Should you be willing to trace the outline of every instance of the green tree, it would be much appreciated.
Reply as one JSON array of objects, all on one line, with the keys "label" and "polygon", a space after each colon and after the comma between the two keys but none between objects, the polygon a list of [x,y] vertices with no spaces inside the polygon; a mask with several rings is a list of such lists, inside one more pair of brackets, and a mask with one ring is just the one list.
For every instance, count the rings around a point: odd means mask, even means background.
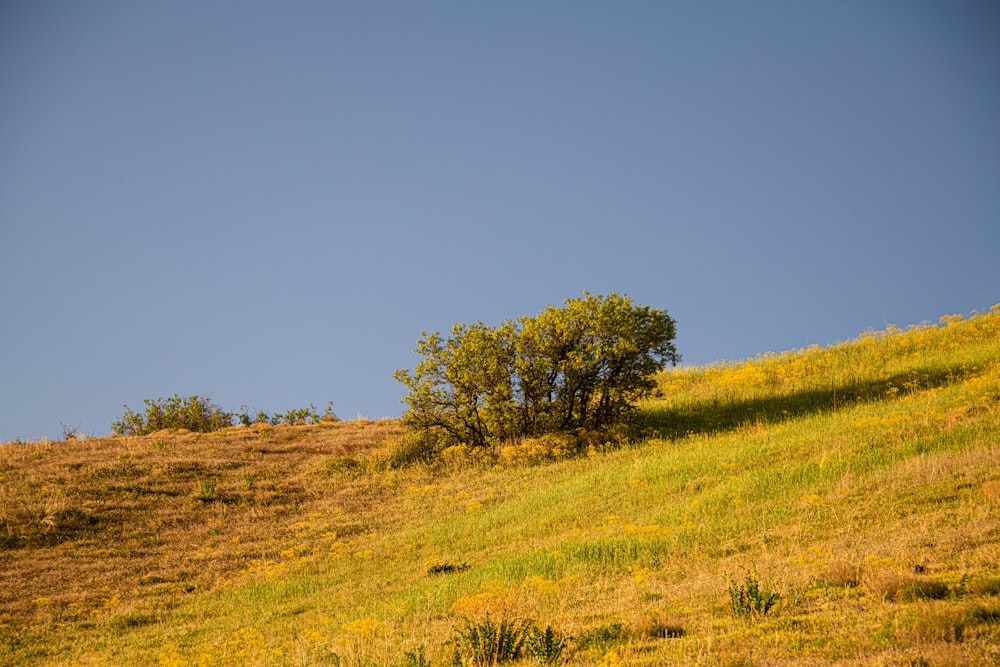
[{"label": "green tree", "polygon": [[561,308],[550,306],[534,317],[525,316],[493,328],[480,323],[454,325],[449,337],[423,332],[414,351],[422,358],[413,370],[398,370],[394,376],[407,388],[405,422],[417,430],[441,436],[449,442],[481,446],[558,431],[601,430],[623,421],[636,402],[655,388],[655,373],[679,358],[674,346],[675,322],[665,311],[635,304],[626,296],[615,294],[603,296],[585,293],[581,298],[567,299]]}]

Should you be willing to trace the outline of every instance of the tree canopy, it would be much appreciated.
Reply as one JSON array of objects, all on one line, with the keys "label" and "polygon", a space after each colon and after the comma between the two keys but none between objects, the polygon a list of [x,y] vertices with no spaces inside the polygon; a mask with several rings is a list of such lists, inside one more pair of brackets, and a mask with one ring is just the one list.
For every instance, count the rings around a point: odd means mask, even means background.
[{"label": "tree canopy", "polygon": [[549,306],[534,318],[526,316],[491,327],[480,323],[454,325],[448,337],[423,331],[414,352],[422,357],[413,370],[397,370],[394,377],[407,388],[405,422],[410,426],[452,442],[481,447],[552,432],[603,429],[622,422],[637,401],[655,388],[654,374],[680,358],[674,345],[675,323],[666,311],[636,304],[624,294],[594,295],[585,292],[582,297],[565,300],[562,307]]}]

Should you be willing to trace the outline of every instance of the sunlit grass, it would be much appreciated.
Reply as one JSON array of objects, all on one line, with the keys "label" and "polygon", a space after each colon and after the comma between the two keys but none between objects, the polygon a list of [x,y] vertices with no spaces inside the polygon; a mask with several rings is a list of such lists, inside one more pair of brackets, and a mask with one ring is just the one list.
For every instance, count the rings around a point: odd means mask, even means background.
[{"label": "sunlit grass", "polygon": [[[641,408],[641,439],[572,457],[540,442],[478,461],[387,469],[387,453],[400,434],[393,422],[328,424],[209,434],[164,433],[143,437],[0,447],[0,534],[5,577],[0,587],[0,661],[17,664],[302,665],[403,665],[405,653],[423,648],[432,665],[451,663],[449,640],[466,619],[530,619],[574,638],[564,656],[573,664],[995,664],[1000,633],[1000,309],[986,314],[944,318],[938,324],[874,333],[827,348],[811,348],[729,364],[669,371],[660,378],[664,395]],[[778,598],[766,615],[735,616],[727,589],[751,573]]]}]

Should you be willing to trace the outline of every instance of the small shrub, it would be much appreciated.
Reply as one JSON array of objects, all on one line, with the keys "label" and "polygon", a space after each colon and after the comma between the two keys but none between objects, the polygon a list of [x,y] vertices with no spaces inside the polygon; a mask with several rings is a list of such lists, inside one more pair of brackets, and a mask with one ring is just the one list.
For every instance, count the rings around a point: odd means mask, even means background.
[{"label": "small shrub", "polygon": [[61,441],[67,441],[84,439],[84,435],[80,429],[80,425],[73,426],[69,426],[65,424],[61,424]]},{"label": "small shrub", "polygon": [[577,640],[577,645],[579,649],[586,649],[590,648],[605,649],[613,645],[621,643],[631,635],[631,631],[629,627],[619,622],[609,624],[592,628],[582,633]]},{"label": "small shrub", "polygon": [[746,574],[743,583],[730,578],[728,590],[734,616],[743,618],[762,617],[768,613],[780,597],[777,593],[762,587],[755,572]]},{"label": "small shrub", "polygon": [[125,412],[119,420],[111,424],[111,431],[118,435],[145,435],[165,428],[184,429],[195,432],[209,432],[231,426],[234,416],[213,403],[208,395],[183,398],[176,395],[166,399],[144,400],[145,413],[134,412],[124,405]]},{"label": "small shrub", "polygon": [[957,600],[961,600],[967,593],[968,584],[971,579],[971,575],[968,573],[964,573],[952,591],[952,596]]},{"label": "small shrub", "polygon": [[248,427],[258,424],[271,424],[271,418],[264,410],[259,410],[252,417],[245,405],[240,407],[241,412],[237,416],[240,423]]},{"label": "small shrub", "polygon": [[534,625],[531,621],[519,621],[504,619],[497,624],[488,617],[480,621],[465,620],[465,628],[455,628],[452,641],[455,645],[454,662],[455,666],[470,665],[477,667],[486,667],[520,659],[523,655],[523,649],[528,636]]},{"label": "small shrub", "polygon": [[318,413],[314,405],[310,404],[307,408],[292,409],[282,413],[269,414],[263,410],[259,410],[252,417],[246,406],[241,406],[241,412],[235,416],[244,426],[250,426],[254,424],[265,423],[273,425],[284,423],[292,425],[303,424],[317,424],[321,422],[339,421],[332,409],[333,402],[329,402],[323,413]]},{"label": "small shrub", "polygon": [[441,574],[450,574],[467,570],[471,567],[467,562],[455,563],[445,560],[435,559],[428,561],[425,565],[425,569],[428,575]]},{"label": "small shrub", "polygon": [[311,404],[306,408],[288,410],[284,413],[280,414],[275,414],[272,418],[272,423],[303,424],[309,423],[316,424],[323,420],[332,421],[337,419],[332,410],[332,402],[329,402],[323,414],[317,413],[316,408]]},{"label": "small shrub", "polygon": [[554,630],[548,625],[544,631],[537,627],[532,627],[525,642],[525,647],[527,655],[536,659],[540,665],[558,665],[561,655],[568,648],[569,638]]},{"label": "small shrub", "polygon": [[112,433],[119,435],[146,435],[162,429],[186,429],[193,432],[211,432],[232,426],[235,420],[246,426],[261,424],[316,424],[322,421],[336,421],[337,417],[332,410],[332,402],[328,403],[323,413],[318,413],[312,403],[307,408],[295,409],[271,415],[260,409],[253,417],[243,405],[240,413],[227,412],[212,402],[209,395],[182,397],[175,395],[166,399],[144,400],[145,412],[134,412],[124,405],[125,412],[120,419],[111,424]]}]

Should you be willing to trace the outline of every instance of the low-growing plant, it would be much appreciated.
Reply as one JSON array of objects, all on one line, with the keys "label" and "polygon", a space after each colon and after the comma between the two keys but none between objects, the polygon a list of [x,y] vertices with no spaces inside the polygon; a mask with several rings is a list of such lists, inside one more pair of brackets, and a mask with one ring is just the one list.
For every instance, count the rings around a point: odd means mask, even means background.
[{"label": "low-growing plant", "polygon": [[993,624],[1000,623],[1000,608],[996,607],[985,607],[981,605],[976,605],[966,610],[966,616],[969,621],[974,623]]},{"label": "low-growing plant", "polygon": [[439,574],[448,574],[460,572],[470,569],[471,566],[465,562],[458,563],[440,559],[434,559],[425,563],[425,569],[428,575]]},{"label": "low-growing plant", "polygon": [[961,578],[952,591],[952,596],[957,600],[961,600],[966,595],[969,581],[971,580],[971,575],[967,572],[961,576]]},{"label": "low-growing plant", "polygon": [[525,651],[527,655],[537,660],[540,665],[555,665],[559,663],[563,653],[568,647],[570,638],[556,631],[550,625],[543,630],[533,625],[525,641]]},{"label": "low-growing plant", "polygon": [[333,404],[331,400],[322,413],[318,412],[313,404],[309,404],[308,408],[290,409],[283,413],[268,414],[265,410],[259,410],[252,415],[246,406],[241,406],[240,411],[235,416],[242,425],[249,426],[256,423],[266,423],[274,425],[281,423],[294,424],[314,424],[324,421],[334,421],[338,419],[332,408]]},{"label": "low-growing plant", "polygon": [[241,406],[237,418],[241,424],[248,427],[254,424],[271,424],[271,416],[263,410],[257,410],[256,414],[251,415],[247,407],[245,406]]},{"label": "low-growing plant", "polygon": [[964,612],[958,609],[942,607],[928,607],[916,614],[908,615],[898,632],[900,637],[908,643],[916,643],[925,644],[937,642],[962,642],[965,637],[969,620]]},{"label": "low-growing plant", "polygon": [[415,652],[405,652],[404,667],[431,667],[430,661],[425,658],[424,649],[422,646]]},{"label": "low-growing plant", "polygon": [[663,612],[648,611],[633,622],[634,634],[643,637],[658,639],[683,637],[685,633],[684,628]]},{"label": "low-growing plant", "polygon": [[946,583],[927,578],[921,577],[912,579],[903,584],[900,593],[903,602],[911,602],[928,599],[943,599],[949,595],[950,590]]},{"label": "low-growing plant", "polygon": [[866,586],[871,593],[884,600],[891,601],[913,602],[921,600],[934,599],[943,599],[953,592],[946,584],[926,577],[914,576],[883,572],[870,575],[866,582]]},{"label": "low-growing plant", "polygon": [[739,582],[730,577],[728,591],[734,616],[742,618],[763,617],[773,608],[780,596],[775,592],[762,586],[755,571],[746,573],[743,581]]},{"label": "low-growing plant", "polygon": [[[232,413],[224,410],[213,402],[208,394],[200,396],[181,397],[176,394],[169,398],[148,399],[143,401],[146,409],[142,412],[133,412],[126,404],[124,414],[110,426],[115,435],[146,435],[162,429],[185,429],[195,432],[210,432],[233,426],[234,420],[246,426],[261,423],[275,425],[280,423],[304,424],[338,420],[332,409],[333,402],[329,402],[321,414],[312,403],[306,408],[294,409],[281,413],[270,414],[260,409],[253,416],[245,406],[241,406],[239,413]],[[76,428],[67,430],[64,426],[64,439],[81,436]]]},{"label": "low-growing plant", "polygon": [[427,433],[411,431],[398,438],[391,446],[387,456],[387,465],[391,468],[400,468],[417,463],[430,463],[438,454],[438,439]]},{"label": "low-growing plant", "polygon": [[628,626],[619,622],[615,622],[607,625],[598,626],[581,633],[577,639],[577,646],[581,649],[595,648],[600,649],[605,649],[611,646],[622,642],[628,638],[631,634],[631,630]]},{"label": "low-growing plant", "polygon": [[165,428],[184,429],[196,432],[209,432],[231,426],[234,416],[213,403],[209,395],[182,397],[175,394],[169,398],[149,399],[142,401],[146,407],[144,412],[134,412],[124,405],[125,411],[121,418],[111,424],[111,431],[118,435],[145,435]]},{"label": "low-growing plant", "polygon": [[360,473],[363,468],[362,462],[355,458],[350,456],[335,456],[326,461],[323,467],[323,471],[330,476],[346,473]]},{"label": "low-growing plant", "polygon": [[216,481],[209,479],[200,479],[194,485],[193,494],[196,499],[205,502],[210,502],[218,499],[218,491]]},{"label": "low-growing plant", "polygon": [[686,633],[683,627],[675,624],[659,624],[651,627],[648,636],[656,638],[678,638],[683,637]]},{"label": "low-growing plant", "polygon": [[84,435],[80,429],[80,425],[73,426],[69,426],[65,424],[61,424],[61,441],[69,441],[83,439]]},{"label": "low-growing plant", "polygon": [[482,620],[476,621],[465,619],[464,627],[455,627],[452,641],[455,645],[454,662],[455,666],[470,665],[477,667],[486,667],[523,658],[523,649],[534,624],[529,620],[516,620],[504,619],[495,623],[488,616]]},{"label": "low-growing plant", "polygon": [[578,441],[569,433],[547,433],[535,438],[528,438],[516,443],[504,445],[499,449],[499,457],[502,462],[509,465],[530,465],[565,457],[576,452],[578,448]]},{"label": "low-growing plant", "polygon": [[980,578],[972,578],[966,585],[966,592],[975,595],[991,596],[1000,595],[1000,578],[986,577]]}]

